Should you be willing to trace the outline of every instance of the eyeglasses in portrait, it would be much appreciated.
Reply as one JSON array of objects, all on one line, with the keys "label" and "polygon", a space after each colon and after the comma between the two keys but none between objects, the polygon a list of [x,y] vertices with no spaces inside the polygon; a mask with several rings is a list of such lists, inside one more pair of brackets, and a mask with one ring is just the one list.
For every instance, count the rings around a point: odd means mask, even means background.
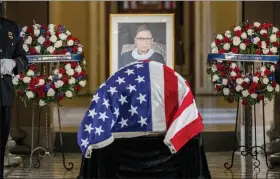
[{"label": "eyeglasses in portrait", "polygon": [[139,60],[146,60],[155,61],[166,65],[172,68],[174,67],[174,33],[173,14],[162,15],[158,15],[150,14],[152,15],[119,14],[111,15],[111,25],[110,38],[111,36],[110,51],[111,55],[110,62],[110,72],[113,73],[119,69],[131,63],[135,62]]}]

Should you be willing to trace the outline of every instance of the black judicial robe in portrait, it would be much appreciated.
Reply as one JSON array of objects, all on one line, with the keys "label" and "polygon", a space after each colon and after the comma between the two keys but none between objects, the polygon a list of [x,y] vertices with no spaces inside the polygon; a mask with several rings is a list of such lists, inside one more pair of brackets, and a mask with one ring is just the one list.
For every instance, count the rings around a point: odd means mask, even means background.
[{"label": "black judicial robe in portrait", "polygon": [[280,62],[278,61],[276,65],[275,72],[275,78],[277,83],[280,84]]}]

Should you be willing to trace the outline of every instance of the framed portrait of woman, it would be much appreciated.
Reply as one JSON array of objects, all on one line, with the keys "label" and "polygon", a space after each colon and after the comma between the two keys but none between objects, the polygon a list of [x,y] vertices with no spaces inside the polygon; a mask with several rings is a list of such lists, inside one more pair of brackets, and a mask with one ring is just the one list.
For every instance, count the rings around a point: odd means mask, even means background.
[{"label": "framed portrait of woman", "polygon": [[139,60],[145,60],[156,61],[165,64],[170,67],[174,69],[174,28],[175,30],[174,21],[174,14],[110,14],[110,27],[109,31],[110,43],[110,76],[114,73],[119,69],[125,66],[130,63],[135,62]]}]

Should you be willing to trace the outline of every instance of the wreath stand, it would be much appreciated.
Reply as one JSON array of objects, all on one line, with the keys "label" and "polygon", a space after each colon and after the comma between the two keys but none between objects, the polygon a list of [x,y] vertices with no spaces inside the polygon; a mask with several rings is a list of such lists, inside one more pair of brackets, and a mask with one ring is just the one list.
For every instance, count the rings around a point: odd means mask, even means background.
[{"label": "wreath stand", "polygon": [[[41,150],[45,153],[43,155],[39,153],[37,157],[37,163],[33,165],[35,168],[39,168],[41,164],[40,162],[43,158],[47,156],[51,157],[55,157],[55,153],[53,156],[51,153],[49,146],[49,137],[48,139],[49,130],[48,123],[49,125],[48,116],[48,105],[44,106],[45,110],[45,131],[46,143],[46,147],[40,146],[40,125],[39,125],[38,130],[38,145],[35,149],[34,147],[34,143],[35,139],[34,140],[35,124],[35,113],[36,107],[38,103],[34,102],[33,101],[32,108],[32,126],[31,147],[31,151],[29,159],[29,167],[24,170],[28,170],[32,168],[33,163],[32,159],[35,152]],[[46,75],[46,67],[48,63],[70,62],[71,61],[80,61],[82,56],[78,55],[67,56],[63,55],[35,55],[33,56],[27,56],[28,60],[29,58],[29,63],[42,63],[43,65],[43,74]],[[58,101],[56,103],[57,106],[58,118],[60,140],[61,152],[63,160],[63,165],[65,169],[69,171],[73,169],[75,163],[71,162],[68,163],[69,167],[66,165],[65,160],[65,155],[63,147],[63,141],[61,125],[60,105]],[[39,119],[39,124],[40,124],[40,117]]]},{"label": "wreath stand", "polygon": [[[239,151],[242,156],[251,156],[254,161],[253,164],[255,169],[260,169],[259,167],[261,163],[258,157],[259,154],[258,149],[262,151],[264,155],[267,168],[272,169],[275,167],[273,165],[269,165],[266,145],[265,116],[265,109],[264,107],[265,103],[262,99],[262,114],[263,112],[262,121],[263,138],[264,144],[261,146],[257,145],[257,134],[256,105],[248,106],[244,106],[244,114],[242,117],[244,121],[245,135],[245,145],[240,145],[238,139],[238,129],[237,131],[239,113],[241,108],[240,103],[240,98],[237,101],[237,108],[235,126],[235,139],[236,147],[233,149],[230,163],[228,162],[224,163],[224,167],[229,170],[233,167],[235,152]],[[208,54],[208,60],[226,60],[235,61],[242,64],[241,65],[246,70],[244,71],[254,73],[255,71],[255,62],[263,63],[268,62],[272,62],[276,63],[279,59],[278,56],[264,56],[260,55],[232,54]],[[254,134],[254,138],[252,140],[252,131]],[[254,128],[253,132],[252,128]],[[254,111],[254,116],[253,114]]]}]

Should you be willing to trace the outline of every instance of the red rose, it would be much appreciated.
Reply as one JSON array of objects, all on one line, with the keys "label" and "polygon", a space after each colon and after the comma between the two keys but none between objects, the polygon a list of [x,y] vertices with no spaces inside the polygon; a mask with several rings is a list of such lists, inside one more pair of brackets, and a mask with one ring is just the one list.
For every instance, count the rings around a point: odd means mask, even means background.
[{"label": "red rose", "polygon": [[272,82],[272,87],[275,88],[276,88],[277,82],[275,81]]},{"label": "red rose", "polygon": [[59,95],[55,97],[57,98],[56,99],[59,101],[63,99],[65,97],[63,95]]},{"label": "red rose", "polygon": [[79,76],[78,72],[74,72],[73,77],[76,78]]},{"label": "red rose", "polygon": [[78,47],[77,46],[73,46],[72,48],[72,52],[75,53],[79,52],[78,51]]},{"label": "red rose", "polygon": [[217,47],[218,46],[221,44],[221,40],[217,39],[215,39],[215,43]]},{"label": "red rose", "polygon": [[251,42],[249,41],[251,40],[246,39],[243,41],[246,46],[249,46]]},{"label": "red rose", "polygon": [[37,52],[35,48],[33,47],[32,46],[29,50],[30,54],[33,55],[37,54]]},{"label": "red rose", "polygon": [[234,101],[233,97],[228,97],[226,100],[230,103],[232,103]]},{"label": "red rose", "polygon": [[30,64],[29,67],[30,70],[35,71],[36,71],[37,67],[35,64]]},{"label": "red rose", "polygon": [[68,84],[68,77],[66,76],[64,76],[60,79],[66,84]]},{"label": "red rose", "polygon": [[223,42],[228,43],[231,41],[228,37],[224,37],[223,40]]},{"label": "red rose", "polygon": [[237,54],[238,52],[238,48],[237,47],[233,47],[232,49],[232,53]]},{"label": "red rose", "polygon": [[222,77],[226,77],[227,76],[225,72],[223,71],[220,72],[220,73]]},{"label": "red rose", "polygon": [[26,30],[27,33],[32,33],[33,32],[33,28],[32,27],[28,27]]},{"label": "red rose", "polygon": [[262,42],[260,41],[257,43],[259,48],[261,48],[262,44]]},{"label": "red rose", "polygon": [[74,88],[74,90],[78,92],[79,91],[81,87],[78,85],[77,84]]},{"label": "red rose", "polygon": [[280,31],[276,32],[276,37],[279,38],[280,38],[280,32],[278,32]]},{"label": "red rose", "polygon": [[256,75],[259,79],[261,76],[261,72],[255,72],[255,77]]},{"label": "red rose", "polygon": [[216,89],[219,93],[222,89],[222,86],[220,85],[216,85]]},{"label": "red rose", "polygon": [[270,70],[266,69],[264,72],[264,74],[265,76],[269,76],[271,74]]},{"label": "red rose", "polygon": [[242,31],[240,30],[238,30],[234,32],[235,36],[240,37],[241,37],[242,33]]},{"label": "red rose", "polygon": [[244,99],[242,101],[243,106],[244,105],[248,105],[248,101]]},{"label": "red rose", "polygon": [[229,78],[233,81],[237,80],[236,79],[236,77],[232,76]]},{"label": "red rose", "polygon": [[79,75],[83,77],[86,75],[84,71],[81,71]]},{"label": "red rose", "polygon": [[218,63],[216,66],[218,71],[223,71],[224,69],[224,68],[223,64]]},{"label": "red rose", "polygon": [[279,45],[279,43],[278,42],[274,42],[273,45],[274,47],[278,47]]},{"label": "red rose", "polygon": [[24,74],[22,72],[19,74],[19,78],[22,79],[24,78]]},{"label": "red rose", "polygon": [[268,55],[272,55],[272,52],[270,51],[266,54]]},{"label": "red rose", "polygon": [[62,49],[64,50],[61,50],[61,54],[66,54],[68,51],[66,49]]},{"label": "red rose", "polygon": [[226,53],[226,50],[222,49],[221,48],[218,52],[219,54]]},{"label": "red rose", "polygon": [[244,88],[246,88],[248,84],[246,82],[242,82],[241,86]]},{"label": "red rose", "polygon": [[55,32],[55,34],[58,38],[60,34],[57,30],[57,32]]},{"label": "red rose", "polygon": [[[240,72],[240,68],[239,67],[235,67],[234,71],[237,73]],[[240,73],[240,75],[241,75],[241,74]]]},{"label": "red rose", "polygon": [[260,101],[264,99],[264,96],[262,95],[258,95],[257,99]]},{"label": "red rose", "polygon": [[50,40],[46,40],[43,44],[45,47],[49,47],[51,45],[51,41]]},{"label": "red rose", "polygon": [[256,92],[256,88],[254,86],[250,86],[248,90],[249,93],[252,94]]},{"label": "red rose", "polygon": [[263,33],[262,36],[262,37],[266,39],[267,37],[267,33]]},{"label": "red rose", "polygon": [[56,50],[54,50],[52,54],[57,55],[55,54],[59,54],[60,53]]},{"label": "red rose", "polygon": [[46,95],[45,91],[43,87],[41,87],[39,91],[38,89],[38,93],[37,91],[39,97],[42,98],[44,98]]},{"label": "red rose", "polygon": [[260,55],[261,54],[261,50],[259,49],[257,49],[256,52],[256,54]]},{"label": "red rose", "polygon": [[71,62],[71,68],[75,69],[78,64],[77,62]]},{"label": "red rose", "polygon": [[64,74],[65,73],[65,69],[61,68],[58,69],[58,70],[60,74]]}]

